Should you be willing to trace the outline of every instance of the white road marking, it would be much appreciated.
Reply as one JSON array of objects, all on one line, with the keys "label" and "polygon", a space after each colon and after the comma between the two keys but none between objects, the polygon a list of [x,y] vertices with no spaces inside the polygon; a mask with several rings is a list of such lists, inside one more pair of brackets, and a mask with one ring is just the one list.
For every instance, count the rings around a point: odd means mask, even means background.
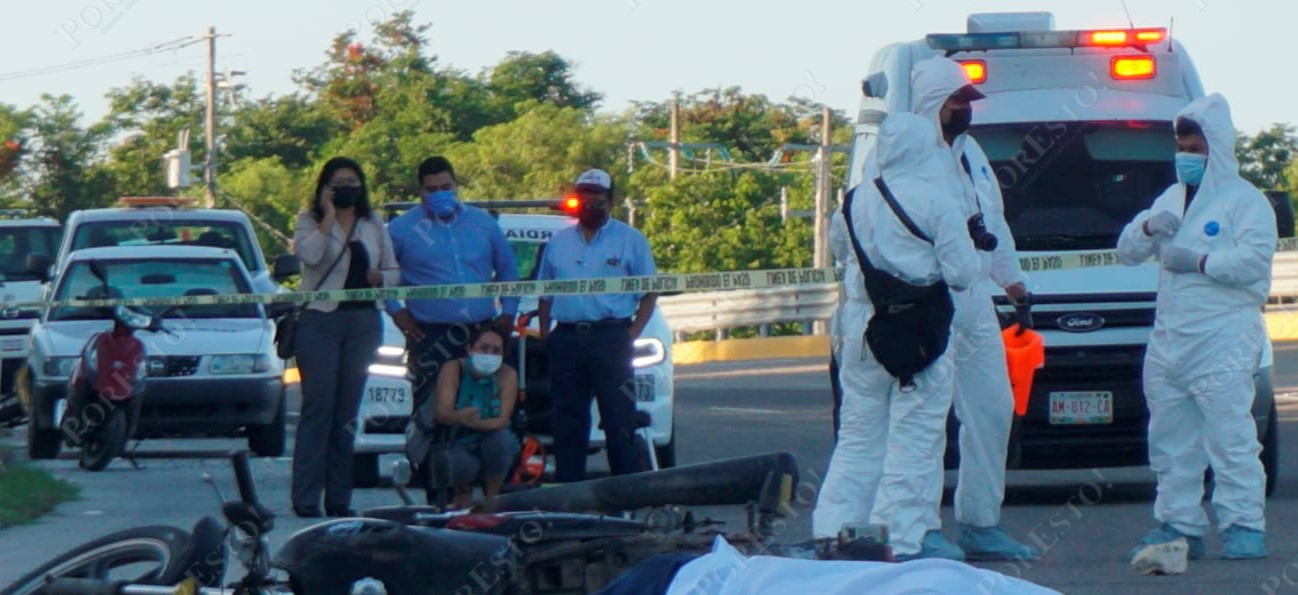
[{"label": "white road marking", "polygon": [[769,409],[751,408],[726,407],[712,406],[710,410],[722,412],[741,413],[770,414],[778,414],[782,412]]}]

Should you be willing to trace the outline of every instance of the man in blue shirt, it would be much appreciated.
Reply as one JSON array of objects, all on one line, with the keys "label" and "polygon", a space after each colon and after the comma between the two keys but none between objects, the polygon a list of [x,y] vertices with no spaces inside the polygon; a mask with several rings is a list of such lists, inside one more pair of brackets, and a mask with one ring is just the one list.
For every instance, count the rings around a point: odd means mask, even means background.
[{"label": "man in blue shirt", "polygon": [[[485,210],[459,203],[456,196],[457,182],[452,165],[445,157],[434,156],[419,164],[418,177],[423,198],[421,206],[410,210],[390,222],[388,228],[401,272],[401,286],[518,281],[514,254],[496,220]],[[412,378],[413,412],[432,394],[440,367],[447,361],[465,356],[472,327],[493,323],[507,332],[512,327],[519,303],[519,298],[502,298],[500,314],[493,298],[388,300],[386,309],[406,337],[408,368]]]},{"label": "man in blue shirt", "polygon": [[[549,355],[556,482],[571,482],[584,480],[591,422],[590,407],[592,393],[597,401],[606,441],[607,455],[611,472],[616,475],[641,471],[634,451],[635,413],[632,360],[634,339],[638,338],[654,311],[657,294],[623,294],[611,294],[550,296],[539,299],[540,328]],[[610,217],[613,183],[607,172],[593,168],[580,175],[575,186],[581,202],[579,224],[556,232],[548,243],[538,274],[538,280],[553,280],[656,275],[655,263],[647,240],[639,230]],[[549,332],[551,319],[556,322],[553,332]]]}]

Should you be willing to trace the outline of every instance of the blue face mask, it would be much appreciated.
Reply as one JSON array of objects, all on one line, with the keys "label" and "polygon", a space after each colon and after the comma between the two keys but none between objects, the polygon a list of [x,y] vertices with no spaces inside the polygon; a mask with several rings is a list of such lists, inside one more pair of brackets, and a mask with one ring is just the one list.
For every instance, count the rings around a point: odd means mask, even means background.
[{"label": "blue face mask", "polygon": [[1193,153],[1178,152],[1175,157],[1175,167],[1179,180],[1183,183],[1194,186],[1200,185],[1206,171],[1207,156],[1199,154]]},{"label": "blue face mask", "polygon": [[440,218],[446,218],[454,214],[456,207],[458,203],[456,190],[444,190],[426,194],[423,198],[424,205],[431,214]]}]

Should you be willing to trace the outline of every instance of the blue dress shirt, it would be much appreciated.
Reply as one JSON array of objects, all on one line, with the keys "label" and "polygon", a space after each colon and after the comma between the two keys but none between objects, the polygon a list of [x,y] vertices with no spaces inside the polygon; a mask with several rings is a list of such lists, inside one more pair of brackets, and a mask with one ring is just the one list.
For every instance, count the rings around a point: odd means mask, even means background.
[{"label": "blue dress shirt", "polygon": [[[555,280],[656,275],[655,264],[650,247],[644,235],[639,230],[611,217],[587,243],[580,226],[575,224],[554,233],[545,250],[537,280]],[[560,295],[552,297],[551,317],[558,322],[589,322],[613,318],[632,318],[637,310],[643,293],[612,293],[589,295]]]},{"label": "blue dress shirt", "polygon": [[[517,281],[518,277],[514,253],[497,221],[485,210],[462,204],[456,206],[456,213],[450,220],[444,221],[431,216],[421,204],[388,223],[395,255],[401,270],[401,286],[408,286]],[[404,305],[418,322],[447,324],[479,322],[497,317],[495,298],[408,299]],[[520,298],[501,298],[502,313],[513,315],[517,313]],[[404,307],[402,300],[388,300],[386,304],[388,313],[394,314]]]}]

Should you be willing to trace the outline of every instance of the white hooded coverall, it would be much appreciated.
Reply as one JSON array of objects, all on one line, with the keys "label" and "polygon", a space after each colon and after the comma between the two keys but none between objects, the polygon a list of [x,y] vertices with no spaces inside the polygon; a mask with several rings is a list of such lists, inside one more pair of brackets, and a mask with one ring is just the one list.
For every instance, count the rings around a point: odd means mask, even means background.
[{"label": "white hooded coverall", "polygon": [[[1013,285],[1028,282],[1020,268],[1014,240],[1004,216],[1004,207],[999,181],[979,143],[967,134],[960,134],[949,146],[944,142],[943,177],[959,198],[962,222],[968,236],[966,221],[981,210],[987,230],[999,239],[994,252],[978,252],[981,264],[977,279],[966,291],[952,291],[956,309],[951,340],[955,370],[953,406],[961,425],[958,438],[960,457],[957,485],[954,496],[954,512],[957,523],[983,528],[999,526],[1004,492],[1008,444],[1013,418],[1013,399],[1001,330],[992,297]],[[917,63],[911,76],[912,111],[941,128],[940,111],[949,96],[971,83],[962,66],[946,57],[935,57]],[[931,523],[940,527],[939,508],[943,482],[940,473],[928,487],[928,496],[933,503]],[[865,179],[871,179],[877,166],[867,158]],[[967,174],[959,157],[966,156],[971,171]]]},{"label": "white hooded coverall", "polygon": [[[1217,93],[1193,102],[1177,114],[1199,123],[1209,147],[1206,172],[1186,211],[1186,184],[1176,183],[1125,226],[1117,247],[1122,263],[1136,266],[1170,246],[1180,246],[1207,256],[1203,272],[1175,273],[1160,269],[1154,329],[1147,345],[1143,382],[1150,417],[1148,435],[1150,465],[1157,477],[1155,519],[1189,536],[1204,536],[1209,518],[1201,504],[1206,465],[1213,466],[1216,486],[1212,497],[1221,530],[1235,525],[1264,532],[1265,476],[1251,407],[1255,397],[1254,380],[1264,343],[1269,341],[1261,311],[1269,295],[1273,256],[1278,242],[1274,212],[1266,196],[1240,177],[1235,152],[1236,133],[1227,103]],[[1142,225],[1159,211],[1169,211],[1181,221],[1173,239],[1145,236]]]},{"label": "white hooded coverall", "polygon": [[[911,392],[901,393],[897,381],[871,356],[863,334],[873,311],[861,274],[845,275],[847,302],[840,316],[844,341],[840,371],[843,393],[840,434],[813,515],[813,531],[817,537],[834,537],[845,523],[870,523],[887,525],[895,555],[918,554],[922,538],[930,529],[928,508],[938,506],[924,494],[931,481],[941,482],[945,420],[951,400],[951,349],[914,379],[918,386]],[[943,180],[944,160],[940,134],[932,123],[916,115],[892,114],[881,125],[878,152],[883,178],[906,213],[935,244],[930,244],[912,235],[885,202],[871,178],[855,189],[850,216],[864,252],[874,266],[915,285],[930,285],[940,280],[960,289],[969,285],[978,273],[979,263],[950,186]]]}]

